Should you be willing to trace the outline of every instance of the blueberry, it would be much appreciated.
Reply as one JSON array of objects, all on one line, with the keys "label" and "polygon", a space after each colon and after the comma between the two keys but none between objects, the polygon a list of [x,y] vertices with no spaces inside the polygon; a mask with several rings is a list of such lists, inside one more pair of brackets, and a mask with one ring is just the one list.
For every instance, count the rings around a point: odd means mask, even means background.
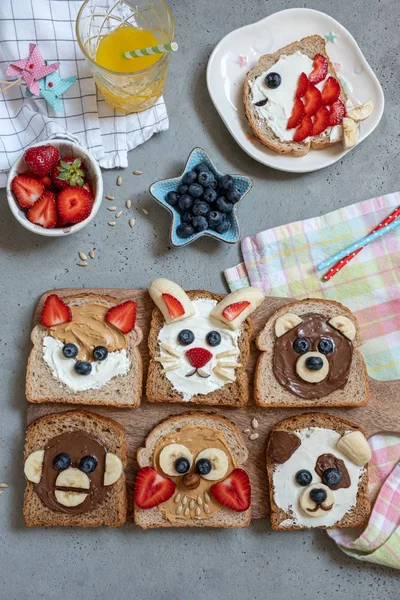
[{"label": "blueberry", "polygon": [[196,216],[207,216],[210,210],[210,207],[208,203],[200,200],[196,200],[193,206],[193,214]]},{"label": "blueberry", "polygon": [[207,219],[203,216],[195,216],[192,222],[192,224],[193,228],[197,231],[203,231],[207,229],[208,227],[208,223]]},{"label": "blueberry", "polygon": [[281,83],[281,76],[277,73],[272,72],[268,74],[265,78],[265,83],[268,88],[273,89],[278,88]]},{"label": "blueberry", "polygon": [[198,174],[197,179],[198,183],[205,187],[209,187],[212,183],[214,180],[214,175],[208,170],[200,170]]},{"label": "blueberry", "polygon": [[69,358],[74,358],[77,356],[78,352],[78,348],[75,344],[71,343],[68,343],[63,346],[62,351],[64,357]]},{"label": "blueberry", "polygon": [[108,352],[107,348],[103,346],[96,346],[93,351],[93,355],[96,360],[101,361],[105,360],[107,358]]},{"label": "blueberry", "polygon": [[84,375],[88,375],[90,374],[92,370],[92,366],[90,362],[82,361],[76,361],[74,365],[74,369],[77,374]]},{"label": "blueberry", "polygon": [[201,475],[205,475],[209,474],[212,468],[212,465],[210,460],[206,458],[202,458],[197,461],[196,466],[196,471]]},{"label": "blueberry", "polygon": [[232,176],[228,175],[225,175],[221,178],[220,183],[220,187],[221,189],[226,191],[231,189],[232,188],[234,184],[234,180]]},{"label": "blueberry", "polygon": [[187,185],[181,184],[178,188],[178,193],[181,195],[186,194],[188,192],[189,186]]},{"label": "blueberry", "polygon": [[167,193],[166,200],[166,201],[169,205],[174,206],[176,205],[179,199],[179,195],[177,192],[171,191]]},{"label": "blueberry", "polygon": [[188,238],[194,233],[194,229],[193,226],[188,223],[182,223],[176,228],[176,232],[179,237],[184,238]]},{"label": "blueberry", "polygon": [[221,336],[219,332],[215,331],[211,331],[206,335],[206,340],[209,345],[213,347],[218,346],[221,342]]},{"label": "blueberry", "polygon": [[178,340],[180,344],[185,346],[190,344],[194,341],[195,337],[192,331],[188,329],[184,329],[179,332],[178,336]]},{"label": "blueberry", "polygon": [[204,191],[203,196],[204,201],[205,201],[210,204],[214,202],[216,200],[217,196],[217,192],[211,187],[207,187]]},{"label": "blueberry", "polygon": [[184,223],[188,223],[190,224],[192,222],[195,215],[191,212],[190,211],[182,213],[181,218],[181,222]]},{"label": "blueberry", "polygon": [[341,481],[342,479],[342,475],[340,471],[338,469],[334,468],[330,468],[326,470],[325,470],[322,477],[323,482],[328,486],[334,486],[338,485]]},{"label": "blueberry", "polygon": [[183,194],[180,198],[178,203],[181,210],[184,211],[189,211],[192,207],[194,202],[192,197],[188,194]]},{"label": "blueberry", "polygon": [[320,370],[323,366],[323,361],[320,357],[311,356],[306,359],[305,364],[306,368],[311,371],[316,371]]},{"label": "blueberry", "polygon": [[197,178],[197,176],[196,172],[192,170],[185,173],[182,180],[183,184],[189,185],[195,182]]},{"label": "blueberry", "polygon": [[224,219],[220,224],[215,227],[215,229],[218,233],[222,234],[229,230],[231,226],[231,224],[229,220],[228,219]]},{"label": "blueberry", "polygon": [[214,178],[213,182],[211,183],[209,187],[210,187],[216,191],[219,189],[220,185],[218,181]]},{"label": "blueberry", "polygon": [[305,338],[297,338],[293,343],[293,347],[294,351],[298,354],[303,354],[309,351],[310,347],[310,342]]},{"label": "blueberry", "polygon": [[197,174],[198,173],[201,171],[209,171],[209,167],[208,167],[207,163],[203,162],[201,162],[193,168],[193,172],[194,170]]},{"label": "blueberry", "polygon": [[57,470],[61,471],[69,468],[71,464],[71,459],[69,455],[65,453],[61,453],[57,455],[56,455],[53,460],[53,467]]},{"label": "blueberry", "polygon": [[175,460],[174,466],[177,473],[182,474],[186,473],[190,468],[190,463],[188,459],[184,457],[181,457]]},{"label": "blueberry", "polygon": [[334,348],[334,344],[331,340],[327,338],[322,338],[318,345],[318,350],[323,354],[328,354],[332,352]]},{"label": "blueberry", "polygon": [[222,214],[218,211],[213,211],[209,213],[208,218],[209,226],[213,228],[217,226],[222,222],[224,218]]},{"label": "blueberry", "polygon": [[303,486],[307,486],[311,484],[312,480],[312,475],[308,470],[302,469],[297,472],[295,476],[296,481],[299,485]]},{"label": "blueberry", "polygon": [[227,191],[226,196],[227,200],[233,204],[237,203],[240,200],[241,196],[240,192],[239,192],[238,188],[234,187],[233,188]]},{"label": "blueberry", "polygon": [[97,465],[97,460],[95,456],[91,456],[90,455],[83,457],[80,461],[79,465],[79,469],[85,473],[90,473],[94,471],[96,469]]},{"label": "blueberry", "polygon": [[219,211],[223,213],[230,213],[233,209],[233,205],[224,198],[223,196],[219,196],[216,201],[216,206],[218,210]]},{"label": "blueberry", "polygon": [[194,199],[200,198],[201,195],[202,197],[203,191],[203,186],[198,183],[194,183],[189,186],[189,190],[188,192],[192,198],[196,198]]},{"label": "blueberry", "polygon": [[319,488],[315,488],[310,491],[310,496],[311,500],[315,502],[316,504],[320,504],[324,502],[327,498],[327,493],[325,489]]}]

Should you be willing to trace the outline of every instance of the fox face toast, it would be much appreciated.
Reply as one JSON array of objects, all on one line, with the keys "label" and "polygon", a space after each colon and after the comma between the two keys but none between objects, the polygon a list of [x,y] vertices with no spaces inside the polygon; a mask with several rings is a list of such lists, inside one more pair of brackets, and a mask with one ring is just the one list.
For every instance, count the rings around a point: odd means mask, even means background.
[{"label": "fox face toast", "polygon": [[247,317],[257,308],[264,298],[262,292],[254,288],[248,288],[230,294],[221,300],[221,297],[206,291],[196,291],[186,292],[178,285],[165,279],[157,279],[150,285],[149,292],[157,307],[153,312],[149,337],[150,362],[146,390],[149,401],[160,402],[188,402],[201,404],[238,406],[246,404],[248,397],[248,383],[245,369],[248,357],[252,327]]},{"label": "fox face toast", "polygon": [[266,458],[271,502],[271,524],[274,529],[281,530],[335,527],[354,527],[363,525],[368,518],[370,510],[368,495],[368,479],[367,464],[371,458],[371,450],[362,430],[348,421],[322,413],[305,413],[285,420],[274,426],[269,439]]},{"label": "fox face toast", "polygon": [[247,460],[248,453],[238,428],[226,418],[208,413],[187,413],[182,415],[168,418],[155,428],[146,439],[145,447],[138,450],[137,458],[140,469],[136,480],[134,496],[135,506],[135,523],[143,528],[180,526],[241,527],[248,525],[250,518],[250,483],[246,472],[239,466]]},{"label": "fox face toast", "polygon": [[121,525],[126,521],[127,502],[124,469],[127,453],[127,443],[123,427],[110,419],[84,411],[68,411],[64,413],[48,415],[34,422],[28,429],[26,437],[24,471],[27,482],[24,504],[24,513],[25,521],[28,526],[52,526],[57,525],[94,527],[102,525],[115,526]]},{"label": "fox face toast", "polygon": [[119,304],[112,298],[104,296],[85,295],[66,298],[62,300],[54,293],[47,297],[41,315],[41,324],[34,328],[31,336],[33,347],[28,361],[27,378],[27,397],[29,402],[63,402],[134,407],[139,405],[141,399],[142,371],[141,358],[137,349],[142,337],[141,331],[136,325],[136,303],[130,300]]},{"label": "fox face toast", "polygon": [[258,359],[255,376],[255,397],[258,404],[265,407],[274,406],[306,407],[313,406],[359,406],[367,404],[369,395],[368,379],[364,362],[358,347],[362,342],[357,321],[350,311],[337,302],[317,299],[308,299],[289,304],[278,310],[270,317],[257,339],[256,344],[261,353]]}]

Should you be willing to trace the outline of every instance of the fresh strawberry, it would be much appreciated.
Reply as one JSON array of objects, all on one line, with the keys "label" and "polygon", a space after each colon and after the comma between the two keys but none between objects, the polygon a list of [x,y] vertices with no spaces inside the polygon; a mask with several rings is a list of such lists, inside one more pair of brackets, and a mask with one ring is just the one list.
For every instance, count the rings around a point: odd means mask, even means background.
[{"label": "fresh strawberry", "polygon": [[59,215],[64,222],[75,224],[85,220],[90,215],[93,205],[93,199],[89,192],[77,186],[73,186],[60,191],[57,198],[57,207]]},{"label": "fresh strawberry", "polygon": [[23,174],[15,177],[11,183],[11,188],[22,208],[29,208],[34,205],[37,200],[41,197],[44,191],[44,187],[42,183],[35,178]]},{"label": "fresh strawberry", "polygon": [[222,315],[223,317],[229,321],[232,321],[246,309],[250,304],[250,302],[246,301],[240,301],[242,302],[237,302],[229,305],[223,310]]},{"label": "fresh strawberry", "polygon": [[298,99],[302,98],[305,94],[309,86],[309,81],[306,74],[302,72],[299,78],[298,85],[295,98],[296,97]]},{"label": "fresh strawberry", "polygon": [[137,305],[134,301],[128,300],[109,309],[106,315],[106,320],[112,324],[125,334],[131,332],[135,326],[136,321]]},{"label": "fresh strawberry", "polygon": [[35,174],[41,176],[48,175],[59,160],[59,150],[51,145],[44,145],[30,148],[25,152],[24,157],[25,162]]},{"label": "fresh strawberry", "polygon": [[49,190],[45,190],[43,194],[37,202],[28,210],[27,215],[28,220],[33,223],[41,226],[44,228],[49,229],[55,227],[57,223],[57,213],[55,199],[55,194]]},{"label": "fresh strawberry", "polygon": [[291,129],[297,126],[301,121],[305,113],[304,105],[301,99],[296,99],[293,108],[291,116],[288,121],[287,125],[287,129]]},{"label": "fresh strawberry", "polygon": [[70,308],[61,300],[59,296],[55,294],[52,294],[47,297],[42,310],[41,316],[41,320],[42,324],[46,327],[51,327],[60,324],[68,322],[72,320],[72,316]]},{"label": "fresh strawberry", "polygon": [[192,348],[185,352],[185,354],[190,364],[196,369],[204,367],[213,357],[212,353],[208,350],[204,348],[198,347],[194,347],[196,348]]},{"label": "fresh strawberry", "polygon": [[211,493],[219,503],[237,512],[241,512],[246,510],[250,507],[251,499],[251,487],[249,478],[246,472],[242,469],[236,467],[226,479],[215,484],[210,489]]},{"label": "fresh strawberry", "polygon": [[162,297],[167,307],[169,313],[172,319],[174,319],[184,315],[184,309],[182,303],[173,296],[163,292]]},{"label": "fresh strawberry", "polygon": [[340,124],[346,115],[346,109],[343,103],[339,98],[330,106],[330,114],[329,125],[334,126]]},{"label": "fresh strawberry", "polygon": [[322,103],[326,105],[331,105],[339,98],[340,92],[340,86],[338,82],[334,77],[330,76],[325,83],[321,95]]},{"label": "fresh strawberry", "polygon": [[315,116],[313,124],[312,133],[313,136],[316,136],[323,132],[329,125],[330,115],[329,111],[326,106],[322,106],[318,110]]},{"label": "fresh strawberry", "polygon": [[134,493],[134,501],[137,506],[142,509],[150,509],[170,499],[175,491],[176,485],[171,479],[165,477],[156,471],[153,467],[148,466],[140,469],[136,479]]},{"label": "fresh strawberry", "polygon": [[312,135],[312,131],[313,125],[311,117],[309,115],[305,115],[300,125],[297,129],[294,135],[293,140],[295,142],[300,142]]},{"label": "fresh strawberry", "polygon": [[314,84],[310,84],[308,89],[304,97],[305,101],[305,114],[310,116],[314,115],[317,111],[321,104],[321,93],[318,88]]},{"label": "fresh strawberry", "polygon": [[317,53],[314,58],[313,66],[313,70],[309,76],[309,80],[311,84],[316,84],[324,80],[327,74],[328,70],[328,62],[326,58],[321,54]]},{"label": "fresh strawberry", "polygon": [[53,183],[57,189],[64,189],[71,186],[76,186],[83,187],[86,175],[85,171],[82,167],[82,157],[65,157],[60,159],[53,169],[51,174]]},{"label": "fresh strawberry", "polygon": [[51,187],[52,183],[51,178],[49,175],[40,176],[35,174],[32,170],[28,170],[22,174],[28,177],[31,177],[41,182],[44,187],[47,188]]}]

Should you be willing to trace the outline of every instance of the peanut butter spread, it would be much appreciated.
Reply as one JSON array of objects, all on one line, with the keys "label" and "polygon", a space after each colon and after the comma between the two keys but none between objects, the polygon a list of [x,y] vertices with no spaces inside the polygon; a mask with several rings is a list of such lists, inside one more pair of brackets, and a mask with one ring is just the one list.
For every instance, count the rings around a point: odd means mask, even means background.
[{"label": "peanut butter spread", "polygon": [[78,306],[70,306],[72,315],[72,320],[68,322],[53,326],[49,330],[50,335],[63,343],[74,343],[78,348],[77,360],[88,361],[93,361],[93,349],[98,346],[103,346],[107,348],[108,352],[112,352],[126,348],[128,344],[128,337],[113,325],[104,319],[109,309],[108,305],[94,304],[85,304]]},{"label": "peanut butter spread", "polygon": [[[223,507],[210,493],[210,489],[218,480],[209,480],[200,476],[198,488],[192,489],[185,485],[184,476],[180,475],[173,477],[167,476],[176,483],[176,488],[172,498],[157,507],[168,521],[174,522],[180,519],[186,520],[191,519],[205,520],[211,517]],[[230,451],[222,431],[209,427],[201,427],[185,426],[179,431],[163,438],[156,446],[153,457],[153,465],[158,472],[163,473],[159,463],[159,455],[163,448],[170,444],[181,444],[187,447],[192,454],[193,463],[187,474],[196,474],[196,458],[201,451],[210,448],[217,448],[226,453],[228,460],[228,470],[218,481],[225,480],[237,465],[235,460]]]}]

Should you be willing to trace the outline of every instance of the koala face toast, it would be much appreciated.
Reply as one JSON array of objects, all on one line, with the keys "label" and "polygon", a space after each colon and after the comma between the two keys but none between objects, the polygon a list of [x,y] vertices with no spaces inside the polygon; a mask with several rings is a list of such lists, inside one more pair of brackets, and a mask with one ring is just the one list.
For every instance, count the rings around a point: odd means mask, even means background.
[{"label": "koala face toast", "polygon": [[55,511],[75,515],[81,514],[94,509],[98,503],[102,501],[107,491],[107,487],[113,485],[119,478],[123,471],[122,462],[117,455],[107,452],[103,444],[85,431],[72,431],[58,436],[48,441],[44,449],[40,449],[31,453],[26,460],[24,469],[27,479],[35,484],[36,493],[47,507]]}]

